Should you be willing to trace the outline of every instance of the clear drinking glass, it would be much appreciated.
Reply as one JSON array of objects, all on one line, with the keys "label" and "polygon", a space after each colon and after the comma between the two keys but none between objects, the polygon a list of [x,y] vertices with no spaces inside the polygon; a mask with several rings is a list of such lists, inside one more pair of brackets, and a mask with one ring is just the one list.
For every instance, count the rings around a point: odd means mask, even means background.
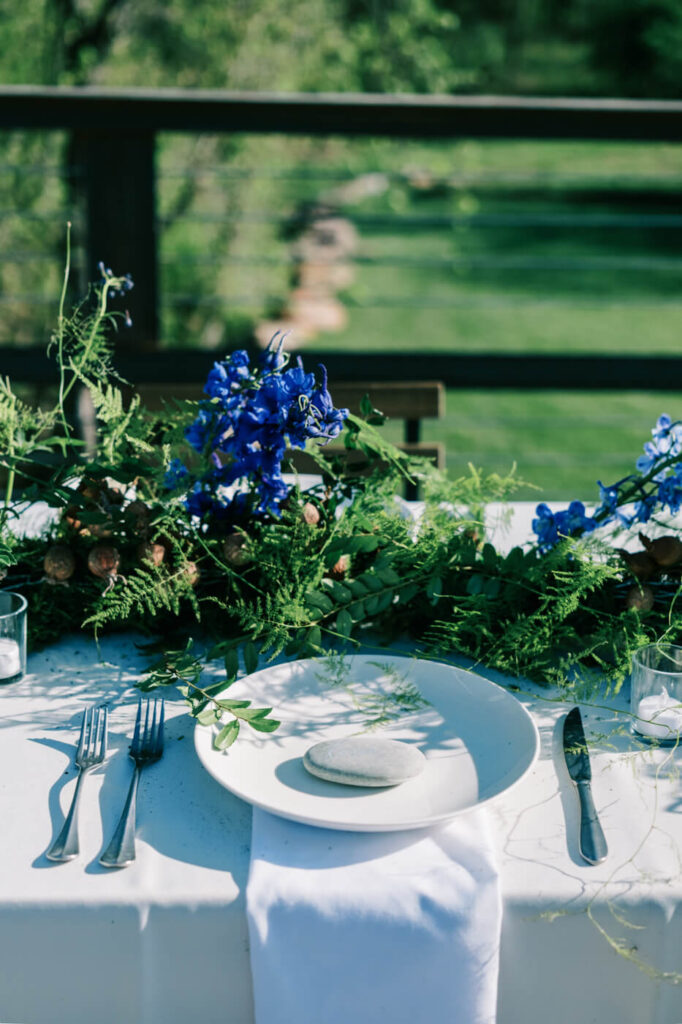
[{"label": "clear drinking glass", "polygon": [[0,685],[14,682],[22,678],[26,670],[26,649],[27,601],[22,595],[8,591],[0,591]]},{"label": "clear drinking glass", "polygon": [[651,644],[640,649],[634,654],[631,678],[631,693],[630,708],[633,715],[632,723],[633,729],[639,736],[665,744],[678,743],[682,738],[682,647],[670,644]]}]

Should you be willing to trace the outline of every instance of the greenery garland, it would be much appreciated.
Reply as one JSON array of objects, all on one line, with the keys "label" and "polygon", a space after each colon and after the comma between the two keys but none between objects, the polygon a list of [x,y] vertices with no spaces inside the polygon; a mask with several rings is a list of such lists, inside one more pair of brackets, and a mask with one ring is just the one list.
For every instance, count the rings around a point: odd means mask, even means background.
[{"label": "greenery garland", "polygon": [[[159,414],[145,410],[137,398],[127,401],[111,363],[109,339],[117,317],[107,311],[110,294],[130,290],[132,282],[101,266],[102,279],[68,317],[64,312],[69,260],[53,342],[58,395],[54,408],[38,413],[19,399],[8,379],[0,381],[0,458],[5,494],[0,517],[0,567],[6,588],[23,592],[29,601],[29,636],[32,647],[54,641],[79,622],[92,631],[135,629],[156,638],[161,654],[141,683],[143,690],[172,683],[180,684],[196,716],[203,722],[224,722],[216,744],[224,748],[236,739],[242,721],[263,732],[277,728],[269,710],[227,699],[222,692],[237,676],[241,662],[251,672],[263,657],[316,655],[326,650],[409,637],[418,652],[438,657],[461,654],[502,672],[575,691],[590,679],[615,692],[628,674],[633,650],[655,639],[681,640],[682,617],[678,612],[682,548],[674,535],[658,541],[643,537],[647,550],[630,555],[600,540],[582,505],[563,515],[538,506],[539,543],[503,554],[485,539],[485,505],[507,499],[519,484],[515,477],[483,476],[476,471],[455,480],[388,444],[377,429],[384,418],[365,400],[362,419],[334,408],[326,382],[287,362],[280,344],[270,347],[258,368],[241,352],[212,369],[203,402],[172,402]],[[98,419],[98,452],[88,455],[68,417],[68,401],[75,388],[87,388]],[[293,470],[287,449],[304,446],[315,456],[321,480],[313,487],[287,483],[281,471]],[[16,523],[28,504],[41,501],[54,512],[39,538],[22,537]],[[395,499],[406,479],[420,480],[425,511],[417,528]],[[208,688],[200,686],[203,663],[224,658],[225,678]],[[682,464],[682,457],[666,443],[659,453],[667,471]],[[611,520],[620,506],[612,489],[601,489]],[[331,452],[326,443],[337,436],[355,460]],[[647,518],[655,518],[655,498],[648,498]],[[656,467],[646,464],[646,481],[654,480]],[[625,497],[639,490],[629,479]]]}]

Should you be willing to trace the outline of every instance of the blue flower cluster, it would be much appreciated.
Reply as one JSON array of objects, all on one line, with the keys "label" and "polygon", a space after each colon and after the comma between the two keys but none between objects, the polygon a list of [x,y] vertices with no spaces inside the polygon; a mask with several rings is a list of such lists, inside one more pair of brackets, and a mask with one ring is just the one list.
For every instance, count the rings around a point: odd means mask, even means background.
[{"label": "blue flower cluster", "polygon": [[109,293],[111,297],[122,296],[127,292],[133,290],[134,284],[130,272],[121,277],[116,277],[111,268],[107,267],[103,261],[99,261],[98,266],[103,283],[109,281],[113,283],[109,290]]},{"label": "blue flower cluster", "polygon": [[536,517],[532,523],[532,527],[538,538],[538,548],[544,552],[550,549],[563,537],[576,535],[594,530],[598,524],[593,517],[587,516],[584,504],[579,501],[572,501],[568,509],[553,513],[547,504],[543,503],[539,504],[536,509]]},{"label": "blue flower cluster", "polygon": [[337,436],[342,429],[349,410],[335,408],[327,387],[326,370],[322,367],[322,382],[318,383],[314,374],[305,372],[300,357],[294,366],[287,367],[288,356],[282,351],[282,339],[277,334],[263,355],[259,367],[252,369],[247,351],[235,351],[228,360],[215,364],[204,387],[209,399],[202,402],[195,420],[185,429],[185,437],[193,449],[208,459],[209,469],[192,483],[186,467],[177,459],[171,463],[165,481],[169,488],[189,486],[186,504],[191,514],[204,520],[209,515],[219,519],[237,519],[248,507],[255,515],[280,514],[280,508],[290,489],[282,477],[282,464],[287,448],[303,448],[310,438],[325,443]]},{"label": "blue flower cluster", "polygon": [[[572,502],[568,509],[553,514],[545,503],[537,506],[533,529],[538,537],[538,546],[541,551],[547,551],[556,544],[561,537],[579,535],[593,530],[598,526],[618,522],[627,527],[648,522],[658,505],[675,515],[682,507],[682,421],[673,422],[666,414],[660,416],[652,432],[652,440],[644,444],[644,453],[636,462],[636,472],[608,486],[599,481],[600,504],[592,517],[587,516],[582,502]],[[632,505],[632,511],[625,512],[624,505]]]}]

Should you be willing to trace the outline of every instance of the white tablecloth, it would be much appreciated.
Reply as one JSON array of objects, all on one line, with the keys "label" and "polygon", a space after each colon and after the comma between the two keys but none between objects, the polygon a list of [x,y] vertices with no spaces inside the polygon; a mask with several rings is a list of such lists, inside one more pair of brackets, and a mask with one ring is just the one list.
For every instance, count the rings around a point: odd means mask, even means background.
[{"label": "white tablecloth", "polygon": [[[91,640],[74,637],[30,658],[28,677],[0,692],[0,1020],[5,1024],[161,1023],[176,1022],[254,1024],[244,893],[249,865],[251,809],[220,787],[201,767],[193,751],[192,724],[180,702],[169,707],[164,759],[144,772],[138,802],[138,861],[126,871],[108,872],[96,862],[116,822],[131,771],[127,752],[137,694],[131,687],[143,662],[130,637],[106,637],[99,651]],[[542,751],[536,767],[519,785],[489,805],[502,871],[503,915],[498,1024],[593,1024],[679,1024],[682,1020],[682,988],[651,977],[610,947],[606,933],[659,971],[682,971],[682,784],[677,776],[682,752],[638,751],[621,721],[609,708],[584,709],[585,726],[593,735],[593,790],[611,852],[606,862],[594,868],[582,863],[577,848],[578,804],[560,752],[561,722],[567,707],[551,701],[551,693],[533,687],[521,696],[541,729]],[[87,777],[81,804],[81,857],[72,863],[54,866],[43,855],[62,824],[74,785],[73,742],[83,705],[99,699],[109,700],[111,753],[105,768]],[[519,510],[519,522],[527,523],[527,510]]]}]

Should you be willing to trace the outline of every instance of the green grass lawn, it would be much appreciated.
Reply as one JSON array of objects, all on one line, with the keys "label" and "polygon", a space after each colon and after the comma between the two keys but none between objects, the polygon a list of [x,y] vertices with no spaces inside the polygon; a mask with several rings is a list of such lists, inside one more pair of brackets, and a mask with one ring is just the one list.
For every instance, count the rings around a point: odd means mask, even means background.
[{"label": "green grass lawn", "polygon": [[[465,473],[469,462],[487,471],[506,472],[516,461],[518,477],[539,489],[527,487],[517,492],[518,499],[543,500],[598,500],[597,479],[610,484],[631,472],[658,416],[664,411],[682,418],[682,394],[580,392],[576,393],[539,392],[522,394],[510,392],[447,391],[446,416],[440,421],[424,421],[424,439],[440,439],[446,444],[448,470],[457,476]],[[399,424],[390,424],[390,437],[400,438]]]},{"label": "green grass lawn", "polygon": [[[415,189],[407,177],[395,177],[388,190],[344,210],[355,223],[359,239],[354,281],[341,296],[348,310],[348,325],[341,333],[320,335],[315,347],[353,352],[410,351],[589,353],[675,353],[679,348],[682,302],[682,218],[678,215],[682,176],[682,147],[553,143],[463,143],[447,152],[444,146],[432,148],[432,186]],[[661,411],[682,417],[682,381],[679,394],[449,391],[445,419],[424,425],[424,438],[445,441],[448,468],[459,475],[471,461],[483,469],[506,472],[515,461],[519,476],[540,489],[523,488],[519,497],[562,500],[597,498],[596,479],[611,483],[630,472]],[[387,427],[392,437],[401,436],[398,424]],[[460,175],[460,186],[444,184]]]},{"label": "green grass lawn", "polygon": [[[358,235],[353,281],[341,296],[349,315],[345,330],[316,337],[315,347],[349,352],[392,351],[535,352],[677,353],[682,310],[682,146],[670,144],[509,141],[414,142],[253,138],[236,152],[230,178],[203,178],[197,211],[204,216],[221,207],[234,219],[228,261],[221,266],[215,226],[179,219],[161,240],[171,282],[173,254],[213,253],[218,263],[214,298],[223,314],[252,316],[286,296],[288,243],[270,216],[284,220],[306,202],[325,202],[338,208],[339,184],[365,174],[384,174],[387,188],[341,207],[340,212],[354,222]],[[516,461],[520,477],[541,487],[520,496],[564,500],[596,497],[595,480],[613,481],[631,471],[655,420],[663,410],[682,417],[682,381],[679,394],[448,392],[445,419],[424,425],[424,438],[444,440],[451,472],[462,473],[470,461],[487,470],[506,471]],[[186,344],[203,314],[200,309],[186,329],[173,328],[179,344]],[[386,428],[397,439],[401,432],[397,423]],[[172,286],[186,291],[184,280]]]}]

